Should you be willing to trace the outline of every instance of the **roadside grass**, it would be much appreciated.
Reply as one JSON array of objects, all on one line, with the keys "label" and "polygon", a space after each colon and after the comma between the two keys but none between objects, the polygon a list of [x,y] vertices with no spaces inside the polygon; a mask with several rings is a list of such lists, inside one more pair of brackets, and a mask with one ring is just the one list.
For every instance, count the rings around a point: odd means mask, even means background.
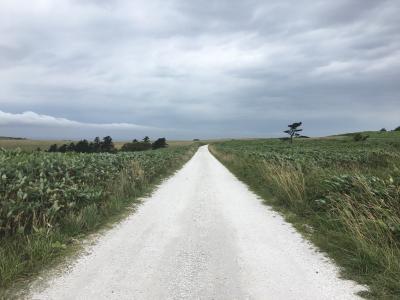
[{"label": "roadside grass", "polygon": [[167,151],[177,151],[177,154],[172,156],[162,164],[155,162],[147,161],[140,163],[134,160],[128,161],[125,167],[107,183],[102,197],[94,202],[83,206],[79,209],[69,211],[60,217],[58,221],[47,225],[34,226],[29,232],[17,230],[11,234],[0,236],[0,299],[12,298],[24,288],[31,279],[43,269],[59,263],[67,256],[80,248],[82,238],[121,219],[134,209],[140,198],[150,193],[163,179],[172,174],[193,156],[198,147],[197,145],[187,146],[174,150],[163,149],[157,151],[161,153]]},{"label": "roadside grass", "polygon": [[210,151],[240,179],[245,182],[270,205],[280,212],[301,232],[338,263],[344,276],[369,286],[369,291],[361,293],[365,298],[382,299],[400,299],[400,150],[398,140],[391,144],[384,140],[360,144],[349,141],[330,140],[319,140],[297,141],[293,146],[277,141],[234,141],[214,144],[210,146]]}]

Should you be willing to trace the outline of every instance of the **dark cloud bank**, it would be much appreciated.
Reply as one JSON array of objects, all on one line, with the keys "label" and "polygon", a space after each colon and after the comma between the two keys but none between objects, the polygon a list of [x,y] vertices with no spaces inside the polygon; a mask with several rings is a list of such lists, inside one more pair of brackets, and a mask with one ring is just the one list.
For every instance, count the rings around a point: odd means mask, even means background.
[{"label": "dark cloud bank", "polygon": [[194,138],[279,136],[288,122],[302,120],[305,124],[305,134],[322,135],[346,131],[392,128],[400,124],[400,2],[396,0],[337,0],[283,0],[279,1],[249,0],[223,0],[206,2],[182,0],[169,1],[159,0],[134,1],[38,0],[33,3],[20,0],[2,0],[0,6],[0,135],[14,135],[41,138],[75,138],[109,134],[121,139],[150,135],[155,136],[165,135],[170,138]]}]

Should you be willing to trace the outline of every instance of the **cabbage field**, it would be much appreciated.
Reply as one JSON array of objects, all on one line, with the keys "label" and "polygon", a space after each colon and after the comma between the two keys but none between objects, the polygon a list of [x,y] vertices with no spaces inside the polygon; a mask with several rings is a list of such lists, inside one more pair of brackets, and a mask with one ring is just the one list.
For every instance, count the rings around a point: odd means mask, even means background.
[{"label": "cabbage field", "polygon": [[86,154],[72,153],[25,152],[18,150],[0,150],[0,290],[19,277],[27,275],[45,265],[65,249],[72,239],[101,225],[111,216],[121,211],[146,192],[162,178],[173,172],[191,157],[198,146],[193,145],[149,151],[111,154],[105,153]]},{"label": "cabbage field", "polygon": [[378,138],[360,142],[356,142],[350,137],[317,139],[297,139],[293,145],[277,139],[264,140],[232,141],[214,143],[211,148],[212,153],[234,173],[270,204],[285,215],[295,226],[324,250],[344,268],[344,274],[363,283],[368,284],[371,288],[369,297],[390,299],[400,296],[400,138],[396,136],[389,139]]}]

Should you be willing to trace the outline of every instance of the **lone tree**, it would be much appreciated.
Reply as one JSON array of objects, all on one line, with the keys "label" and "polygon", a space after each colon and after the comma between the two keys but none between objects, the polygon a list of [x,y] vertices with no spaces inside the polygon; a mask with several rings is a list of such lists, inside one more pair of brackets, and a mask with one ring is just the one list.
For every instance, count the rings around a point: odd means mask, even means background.
[{"label": "lone tree", "polygon": [[299,128],[302,124],[302,122],[295,122],[294,124],[288,125],[289,129],[283,132],[286,133],[290,136],[290,143],[293,143],[293,137],[297,137],[300,136],[299,132],[300,132],[304,129]]}]

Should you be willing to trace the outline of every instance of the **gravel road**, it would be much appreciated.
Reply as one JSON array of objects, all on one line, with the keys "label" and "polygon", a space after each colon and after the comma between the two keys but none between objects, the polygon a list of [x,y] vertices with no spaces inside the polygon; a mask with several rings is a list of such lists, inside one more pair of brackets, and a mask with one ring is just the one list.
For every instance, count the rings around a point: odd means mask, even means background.
[{"label": "gravel road", "polygon": [[319,299],[357,299],[356,292],[363,288],[354,283],[339,278],[337,268],[304,239],[279,215],[261,203],[260,199],[238,180],[218,161],[209,152],[207,146],[203,146],[183,168],[159,187],[156,192],[139,207],[138,211],[100,237],[94,245],[89,246],[87,254],[80,257],[70,266],[60,274],[35,287],[29,297],[35,299],[270,299]]}]

